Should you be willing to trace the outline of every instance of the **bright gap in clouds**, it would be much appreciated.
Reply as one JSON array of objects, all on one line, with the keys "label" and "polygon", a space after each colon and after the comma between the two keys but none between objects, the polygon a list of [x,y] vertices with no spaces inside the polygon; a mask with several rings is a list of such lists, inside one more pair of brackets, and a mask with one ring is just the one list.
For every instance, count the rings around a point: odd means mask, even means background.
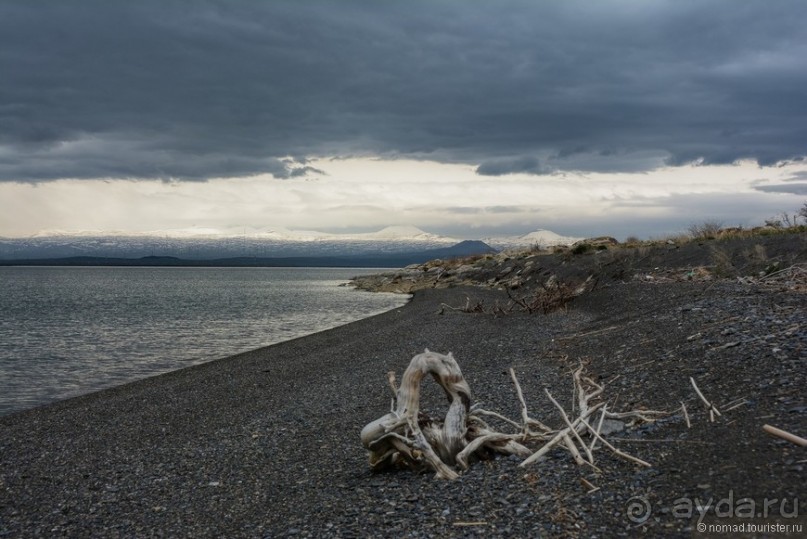
[{"label": "bright gap in clouds", "polygon": [[0,236],[13,237],[33,235],[44,231],[129,233],[188,230],[229,233],[277,229],[353,232],[376,230],[391,225],[412,225],[431,232],[462,238],[523,234],[543,227],[565,235],[583,236],[607,235],[646,237],[685,230],[689,224],[715,218],[729,225],[754,226],[783,211],[794,212],[803,204],[807,165],[762,168],[748,162],[727,166],[689,166],[659,169],[648,173],[561,173],[541,176],[516,174],[493,177],[477,175],[472,166],[409,160],[351,159],[315,159],[308,164],[324,173],[313,176],[278,180],[269,175],[194,182],[63,180],[34,184],[0,183]]}]

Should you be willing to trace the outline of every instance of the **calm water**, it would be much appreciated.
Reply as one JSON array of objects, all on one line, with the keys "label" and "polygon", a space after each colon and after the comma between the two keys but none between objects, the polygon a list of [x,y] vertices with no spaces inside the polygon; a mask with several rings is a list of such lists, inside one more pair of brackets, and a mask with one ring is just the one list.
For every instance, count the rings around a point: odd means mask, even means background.
[{"label": "calm water", "polygon": [[341,325],[400,306],[406,301],[406,296],[360,292],[340,285],[356,275],[380,270],[256,268],[0,268],[0,415],[264,346]]}]

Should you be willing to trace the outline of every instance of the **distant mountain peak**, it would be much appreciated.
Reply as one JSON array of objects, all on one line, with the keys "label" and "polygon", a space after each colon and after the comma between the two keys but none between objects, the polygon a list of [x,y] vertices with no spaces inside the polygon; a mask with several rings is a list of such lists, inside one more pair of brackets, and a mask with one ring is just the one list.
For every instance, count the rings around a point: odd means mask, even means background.
[{"label": "distant mountain peak", "polygon": [[539,229],[532,232],[516,237],[497,237],[483,239],[488,244],[499,249],[508,249],[530,247],[537,245],[544,248],[559,245],[570,245],[583,238],[575,237],[563,236],[549,230],[543,229]]},{"label": "distant mountain peak", "polygon": [[520,236],[521,239],[529,241],[544,242],[554,242],[556,241],[561,242],[574,239],[572,238],[562,236],[552,231],[543,229],[539,229],[524,235]]},{"label": "distant mountain peak", "polygon": [[412,239],[425,238],[432,239],[440,237],[438,236],[424,231],[417,227],[409,225],[394,225],[383,228],[377,232],[368,234],[379,239],[383,238],[396,239],[401,238]]}]

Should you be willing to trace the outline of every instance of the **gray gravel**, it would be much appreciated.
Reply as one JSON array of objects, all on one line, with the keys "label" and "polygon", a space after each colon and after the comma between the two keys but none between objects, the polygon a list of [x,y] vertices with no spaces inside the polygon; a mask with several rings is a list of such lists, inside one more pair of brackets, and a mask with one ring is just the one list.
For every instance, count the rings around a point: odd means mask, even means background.
[{"label": "gray gravel", "polygon": [[[441,537],[636,536],[690,536],[696,521],[672,514],[673,501],[682,497],[741,496],[807,499],[804,450],[762,433],[764,422],[807,436],[805,294],[737,283],[655,283],[610,284],[576,300],[567,311],[544,315],[437,314],[439,304],[462,305],[467,294],[488,304],[501,297],[496,291],[466,288],[422,291],[401,309],[326,332],[0,419],[0,536],[6,537]],[[601,473],[578,467],[560,449],[532,468],[518,468],[518,459],[504,458],[477,464],[453,483],[406,471],[371,474],[358,438],[362,426],[389,410],[390,398],[384,374],[391,369],[401,373],[411,357],[425,348],[455,354],[478,402],[513,418],[518,417],[517,402],[506,369],[515,367],[533,415],[556,427],[562,422],[542,393],[545,386],[565,404],[571,401],[570,369],[583,359],[593,376],[608,382],[606,398],[618,398],[614,409],[674,409],[684,400],[693,415],[690,430],[679,415],[612,435],[623,449],[655,464],[644,470],[602,451],[596,452]],[[711,424],[689,385],[689,375],[718,406],[740,397],[749,401]],[[641,526],[627,518],[627,506],[635,495],[649,500],[652,514]],[[442,412],[446,404],[434,384],[427,384],[424,408]],[[601,489],[589,495],[579,481],[582,476]]]}]

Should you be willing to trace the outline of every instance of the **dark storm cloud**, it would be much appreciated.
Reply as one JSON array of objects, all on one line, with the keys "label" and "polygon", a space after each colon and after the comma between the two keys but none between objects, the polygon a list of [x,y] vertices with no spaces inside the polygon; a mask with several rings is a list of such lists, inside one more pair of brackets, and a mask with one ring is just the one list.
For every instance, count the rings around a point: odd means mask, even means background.
[{"label": "dark storm cloud", "polygon": [[477,174],[492,176],[499,176],[519,172],[523,172],[540,175],[552,172],[552,169],[543,164],[539,159],[528,156],[523,156],[515,158],[503,158],[488,160],[481,163],[476,170]]},{"label": "dark storm cloud", "polygon": [[799,171],[792,174],[791,177],[785,179],[784,181],[803,181],[807,180],[807,171]]},{"label": "dark storm cloud", "polygon": [[807,195],[807,183],[787,183],[783,184],[775,184],[755,187],[756,190],[764,192],[775,193],[783,193],[801,195]]},{"label": "dark storm cloud", "polygon": [[35,181],[62,177],[91,178],[114,177],[196,179],[266,173],[285,178],[318,171],[305,168],[305,157],[354,156],[406,157],[475,164],[480,174],[543,173],[555,170],[647,170],[665,163],[729,163],[745,157],[766,165],[807,154],[807,74],[803,60],[807,55],[807,3],[799,1],[568,1],[438,2],[280,1],[60,1],[0,2],[0,180]]}]

